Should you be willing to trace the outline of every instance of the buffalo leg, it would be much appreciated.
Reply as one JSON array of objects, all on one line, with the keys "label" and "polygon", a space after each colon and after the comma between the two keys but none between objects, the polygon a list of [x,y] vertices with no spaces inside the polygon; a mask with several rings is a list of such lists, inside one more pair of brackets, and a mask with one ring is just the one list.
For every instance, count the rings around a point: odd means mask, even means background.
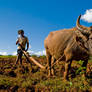
[{"label": "buffalo leg", "polygon": [[[53,65],[56,60],[54,57],[52,57],[51,62],[51,66]],[[54,69],[54,65],[53,67],[51,67],[51,71],[52,75],[55,75]]]},{"label": "buffalo leg", "polygon": [[48,71],[48,76],[51,76],[51,56],[48,51],[47,49],[46,52],[47,64],[49,70]]},{"label": "buffalo leg", "polygon": [[65,66],[64,79],[67,80],[68,80],[69,71],[71,68],[72,58],[73,56],[71,48],[69,48],[69,46],[65,49],[64,54],[66,59]]},{"label": "buffalo leg", "polygon": [[65,63],[65,67],[64,78],[66,80],[68,80],[69,70],[71,69],[71,65],[72,61],[69,61]]}]

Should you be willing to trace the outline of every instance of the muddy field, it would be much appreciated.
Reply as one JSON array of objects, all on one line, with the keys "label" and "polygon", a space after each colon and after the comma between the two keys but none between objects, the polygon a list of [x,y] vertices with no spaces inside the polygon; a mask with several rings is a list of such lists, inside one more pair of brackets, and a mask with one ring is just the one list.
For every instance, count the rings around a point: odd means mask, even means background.
[{"label": "muddy field", "polygon": [[[25,58],[23,58],[23,66],[19,65],[21,64],[15,65],[15,63],[16,57],[10,56],[12,57],[8,57],[8,56],[6,57],[0,57],[0,92],[92,92],[92,60],[89,60],[87,71],[86,83],[85,81],[84,83],[85,78],[82,75],[83,72],[82,71],[83,67],[81,67],[83,61],[73,61],[72,66],[69,77],[69,81],[65,81],[63,80],[64,66],[64,62],[60,62],[56,65],[55,66],[55,76],[48,78],[46,70],[42,70],[34,64],[32,62],[31,64],[27,62]],[[41,63],[41,64],[46,65],[46,58],[44,57],[34,57],[35,59]]]}]

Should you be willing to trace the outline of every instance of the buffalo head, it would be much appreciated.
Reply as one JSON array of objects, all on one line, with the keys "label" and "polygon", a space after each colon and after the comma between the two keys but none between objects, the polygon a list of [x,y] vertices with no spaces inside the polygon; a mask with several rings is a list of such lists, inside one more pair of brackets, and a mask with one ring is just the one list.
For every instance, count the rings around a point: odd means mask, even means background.
[{"label": "buffalo head", "polygon": [[84,36],[87,35],[89,36],[86,36],[88,40],[85,44],[88,50],[89,50],[89,54],[92,55],[92,26],[88,27],[86,27],[82,25],[80,25],[80,21],[81,15],[80,15],[77,20],[76,25],[77,29],[80,31],[82,31],[80,32],[84,34]]}]

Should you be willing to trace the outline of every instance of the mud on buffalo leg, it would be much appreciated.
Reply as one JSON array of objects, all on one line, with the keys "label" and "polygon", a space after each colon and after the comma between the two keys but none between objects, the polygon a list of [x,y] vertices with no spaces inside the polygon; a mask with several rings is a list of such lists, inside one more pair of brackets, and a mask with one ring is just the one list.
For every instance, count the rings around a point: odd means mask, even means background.
[{"label": "mud on buffalo leg", "polygon": [[52,57],[48,51],[48,49],[46,49],[46,55],[47,61],[47,65],[49,69],[48,72],[48,76],[51,76],[51,57]]}]

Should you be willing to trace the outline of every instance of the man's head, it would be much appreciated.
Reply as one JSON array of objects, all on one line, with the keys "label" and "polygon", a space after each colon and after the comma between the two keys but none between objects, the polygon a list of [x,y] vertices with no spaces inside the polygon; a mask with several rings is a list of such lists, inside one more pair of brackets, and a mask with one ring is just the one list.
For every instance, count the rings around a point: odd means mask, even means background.
[{"label": "man's head", "polygon": [[20,35],[24,35],[24,31],[22,30],[18,30],[18,34]]}]

